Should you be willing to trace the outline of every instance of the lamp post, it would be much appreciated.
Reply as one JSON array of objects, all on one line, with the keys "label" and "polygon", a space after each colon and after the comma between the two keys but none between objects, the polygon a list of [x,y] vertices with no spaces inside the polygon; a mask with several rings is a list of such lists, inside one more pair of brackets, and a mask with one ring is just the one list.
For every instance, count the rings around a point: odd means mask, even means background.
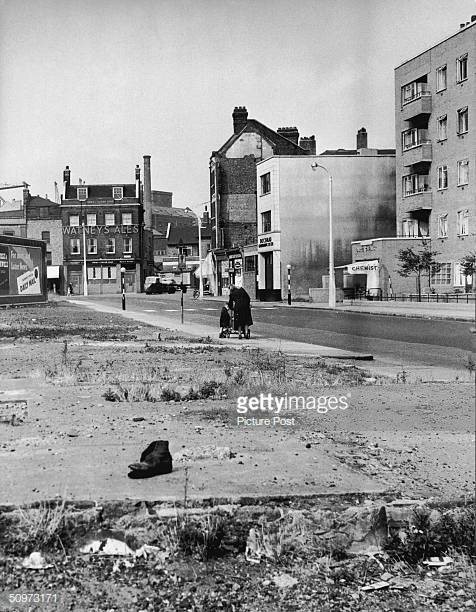
[{"label": "lamp post", "polygon": [[124,267],[121,267],[121,283],[122,303],[122,310],[126,310],[126,306],[125,287],[125,271],[126,271]]},{"label": "lamp post", "polygon": [[287,282],[288,288],[287,301],[288,305],[291,305],[291,265],[289,264],[287,264]]},{"label": "lamp post", "polygon": [[86,242],[86,236],[82,200],[81,203],[81,220],[82,226],[83,248],[83,292],[84,296],[88,296],[87,268]]},{"label": "lamp post", "polygon": [[329,308],[335,309],[336,305],[336,290],[335,281],[334,258],[333,231],[332,202],[332,176],[327,168],[314,161],[311,165],[312,170],[316,170],[319,168],[323,169],[328,174],[329,194],[329,286],[328,290],[329,298]]},{"label": "lamp post", "polygon": [[201,219],[199,215],[189,207],[184,208],[188,212],[192,212],[196,216],[198,223],[198,234],[199,248],[198,246],[199,252],[199,292],[200,298],[203,298],[203,283],[202,260],[202,249],[201,226]]}]

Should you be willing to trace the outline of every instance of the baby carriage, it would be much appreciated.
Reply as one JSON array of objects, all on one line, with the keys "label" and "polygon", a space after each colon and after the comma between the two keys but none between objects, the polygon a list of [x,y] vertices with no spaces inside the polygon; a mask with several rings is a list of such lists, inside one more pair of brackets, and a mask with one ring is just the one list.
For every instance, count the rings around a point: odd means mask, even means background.
[{"label": "baby carriage", "polygon": [[222,308],[220,316],[220,329],[219,338],[229,338],[232,331],[232,310],[230,314],[230,312],[225,304]]}]

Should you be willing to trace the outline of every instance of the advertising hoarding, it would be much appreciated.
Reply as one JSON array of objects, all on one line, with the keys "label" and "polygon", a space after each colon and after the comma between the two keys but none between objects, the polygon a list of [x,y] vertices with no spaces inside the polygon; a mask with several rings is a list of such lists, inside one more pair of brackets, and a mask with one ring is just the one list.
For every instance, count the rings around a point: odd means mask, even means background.
[{"label": "advertising hoarding", "polygon": [[24,303],[42,301],[46,300],[46,279],[45,244],[39,241],[10,237],[0,236],[0,303]]}]

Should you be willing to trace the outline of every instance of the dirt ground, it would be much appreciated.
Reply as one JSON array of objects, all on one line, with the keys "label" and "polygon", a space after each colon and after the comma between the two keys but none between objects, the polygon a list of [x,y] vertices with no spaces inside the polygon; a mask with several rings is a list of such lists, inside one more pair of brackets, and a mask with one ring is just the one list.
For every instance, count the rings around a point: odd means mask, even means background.
[{"label": "dirt ground", "polygon": [[[208,338],[201,341],[138,324],[116,316],[89,311],[60,302],[50,307],[0,310],[0,400],[28,399],[28,415],[24,423],[15,426],[0,422],[1,504],[20,504],[57,497],[86,500],[170,500],[182,498],[186,466],[189,470],[189,498],[235,499],[240,497],[367,492],[414,498],[454,498],[474,494],[474,385],[462,382],[410,384],[383,378],[349,363],[230,349]],[[159,592],[198,580],[210,585],[209,601],[194,607],[178,597],[162,609],[293,610],[444,609],[422,600],[418,605],[395,594],[391,600],[353,598],[347,593],[348,608],[340,596],[312,595],[318,588],[311,579],[298,606],[289,590],[276,590],[271,596],[263,569],[243,569],[238,558],[226,571],[221,563],[179,570],[159,570]],[[346,398],[346,408],[323,411],[295,408],[279,415],[290,423],[237,424],[238,417],[269,417],[269,413],[237,413],[237,397],[263,394]],[[137,461],[142,450],[153,440],[168,439],[175,466],[172,474],[146,480],[127,479],[128,464]],[[131,576],[128,610],[157,609],[158,599],[143,603],[138,593],[143,580],[151,585],[146,567]],[[126,572],[113,577],[109,560],[91,560],[91,580],[125,580]],[[72,561],[54,584],[75,587],[68,576],[90,572],[84,560]],[[253,597],[245,596],[241,604],[232,608],[233,593],[253,584],[262,602],[253,607]],[[125,609],[97,586],[107,603],[81,608],[80,604],[58,609]],[[34,577],[22,578],[15,568],[8,589],[34,585]],[[179,575],[182,571],[195,572],[193,580]],[[455,600],[461,610],[468,596]],[[224,575],[222,587],[216,577]],[[378,577],[379,567],[370,570]],[[225,584],[227,595],[219,594]]]}]

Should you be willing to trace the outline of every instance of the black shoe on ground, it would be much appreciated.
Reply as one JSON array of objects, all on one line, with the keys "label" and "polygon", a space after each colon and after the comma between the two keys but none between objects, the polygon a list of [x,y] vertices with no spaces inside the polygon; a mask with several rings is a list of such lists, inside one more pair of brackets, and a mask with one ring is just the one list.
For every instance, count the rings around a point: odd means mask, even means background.
[{"label": "black shoe on ground", "polygon": [[168,441],[156,441],[151,443],[141,455],[140,462],[129,465],[130,472],[127,477],[134,479],[147,478],[172,472],[172,458],[169,451],[168,445]]}]

